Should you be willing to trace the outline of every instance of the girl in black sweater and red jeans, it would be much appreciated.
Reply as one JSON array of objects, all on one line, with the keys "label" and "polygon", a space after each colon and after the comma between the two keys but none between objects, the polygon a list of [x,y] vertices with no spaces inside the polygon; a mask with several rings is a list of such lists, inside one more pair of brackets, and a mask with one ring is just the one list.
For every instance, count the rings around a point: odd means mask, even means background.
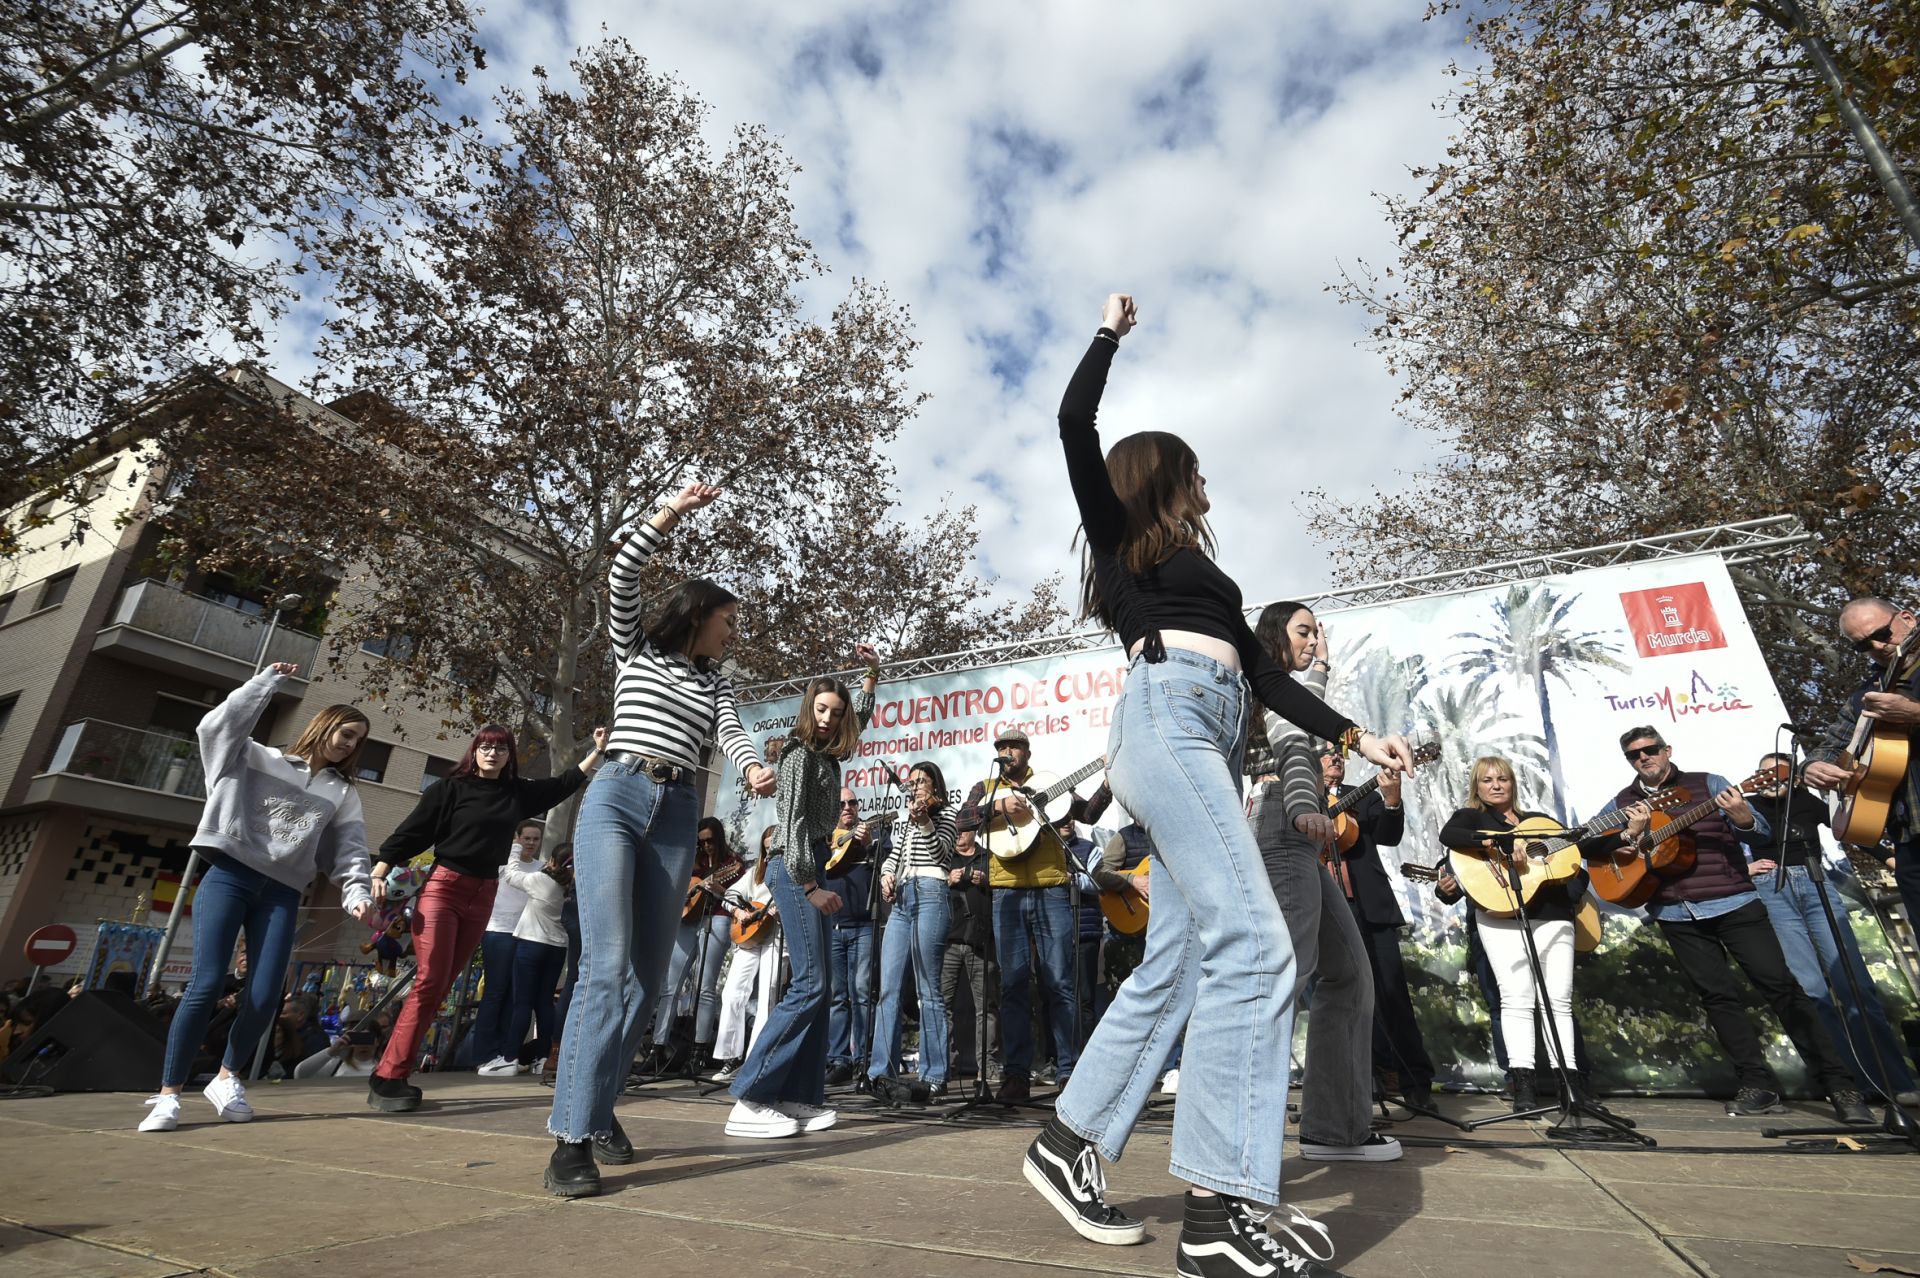
[{"label": "girl in black sweater and red jeans", "polygon": [[542,815],[581,788],[600,761],[608,730],[595,729],[593,750],[578,764],[547,780],[519,777],[514,737],[507,727],[490,723],[477,733],[452,773],[425,791],[414,810],[383,844],[373,871],[373,896],[383,898],[387,872],[431,847],[435,852],[434,871],[415,902],[412,925],[417,964],[416,976],[377,1069],[370,1079],[369,1105],[379,1110],[402,1112],[418,1108],[422,1092],[407,1080],[417,1064],[422,1041],[455,976],[468,963],[486,928],[499,880],[520,822]]}]

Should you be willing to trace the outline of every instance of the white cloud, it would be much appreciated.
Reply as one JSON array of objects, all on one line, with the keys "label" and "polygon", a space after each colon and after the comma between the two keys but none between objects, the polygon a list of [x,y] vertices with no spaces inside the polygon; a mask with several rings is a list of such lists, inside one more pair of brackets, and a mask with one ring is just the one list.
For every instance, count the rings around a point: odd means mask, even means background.
[{"label": "white cloud", "polygon": [[[1422,22],[1404,0],[1297,0],[1283,7],[1234,4],[941,3],[585,3],[492,4],[484,22],[492,78],[522,84],[535,63],[563,78],[573,47],[598,39],[603,23],[713,105],[716,143],[740,123],[765,123],[804,168],[793,188],[800,224],[835,270],[816,298],[823,310],[855,274],[878,280],[912,308],[923,345],[914,382],[934,397],[894,450],[907,514],[932,509],[949,490],[983,509],[983,558],[1014,592],[1078,562],[1068,545],[1076,520],[1054,436],[1054,408],[1110,288],[1136,292],[1144,323],[1117,360],[1102,420],[1105,439],[1148,426],[1187,436],[1210,477],[1225,565],[1254,601],[1325,584],[1328,563],[1294,506],[1308,486],[1360,497],[1430,454],[1430,445],[1393,416],[1397,391],[1378,356],[1358,348],[1366,318],[1323,291],[1343,262],[1394,256],[1375,193],[1406,189],[1406,169],[1442,154],[1447,125],[1434,113],[1458,31]],[[994,367],[1026,363],[1025,378],[1010,385]]]}]

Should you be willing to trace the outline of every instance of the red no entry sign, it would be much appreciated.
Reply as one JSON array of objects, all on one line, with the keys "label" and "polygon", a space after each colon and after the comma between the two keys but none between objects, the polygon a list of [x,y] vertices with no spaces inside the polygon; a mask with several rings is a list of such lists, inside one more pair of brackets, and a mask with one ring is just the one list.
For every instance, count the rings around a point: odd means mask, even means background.
[{"label": "red no entry sign", "polygon": [[72,954],[77,944],[77,935],[71,927],[61,924],[50,924],[40,928],[29,936],[25,944],[25,957],[30,964],[41,967],[51,966],[62,962]]}]

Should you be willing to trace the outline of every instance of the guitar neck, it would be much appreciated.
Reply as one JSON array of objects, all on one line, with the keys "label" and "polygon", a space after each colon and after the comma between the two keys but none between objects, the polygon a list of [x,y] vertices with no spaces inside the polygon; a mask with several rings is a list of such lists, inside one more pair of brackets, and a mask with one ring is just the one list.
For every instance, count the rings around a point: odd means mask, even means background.
[{"label": "guitar neck", "polygon": [[1040,795],[1041,806],[1045,806],[1073,789],[1076,785],[1100,771],[1105,765],[1104,759],[1097,759],[1063,778]]},{"label": "guitar neck", "polygon": [[1378,788],[1380,778],[1377,774],[1365,782],[1352,788],[1349,793],[1341,797],[1329,810],[1329,815],[1336,816],[1346,813]]}]

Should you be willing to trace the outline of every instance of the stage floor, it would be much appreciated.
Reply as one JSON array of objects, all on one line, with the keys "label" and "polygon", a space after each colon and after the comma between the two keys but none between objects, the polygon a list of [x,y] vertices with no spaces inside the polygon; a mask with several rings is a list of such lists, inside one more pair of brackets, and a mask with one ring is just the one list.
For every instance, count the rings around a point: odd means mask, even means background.
[{"label": "stage floor", "polygon": [[[359,1081],[260,1084],[251,1093],[258,1116],[250,1125],[217,1124],[204,1100],[190,1091],[179,1131],[145,1136],[133,1129],[145,1112],[139,1095],[65,1095],[0,1104],[0,1271],[12,1278],[153,1278],[181,1274],[487,1278],[491,1275],[745,1278],[861,1274],[986,1278],[1053,1273],[1170,1275],[1181,1188],[1167,1175],[1168,1124],[1146,1123],[1109,1176],[1111,1199],[1150,1222],[1146,1245],[1116,1249],[1083,1242],[1024,1184],[1018,1164],[1033,1121],[896,1121],[849,1107],[834,1131],[776,1142],[725,1138],[726,1100],[663,1084],[623,1099],[618,1111],[642,1158],[630,1167],[606,1169],[603,1197],[563,1203],[542,1190],[548,1090],[529,1080],[427,1075],[427,1103],[413,1115],[376,1115]],[[1762,1125],[1818,1122],[1813,1106],[1764,1120],[1729,1120],[1715,1102],[1662,1100],[1619,1103],[1662,1147],[1652,1151],[1570,1148],[1546,1142],[1538,1126],[1506,1125],[1466,1135],[1426,1119],[1396,1124],[1407,1157],[1391,1165],[1315,1164],[1288,1155],[1289,1199],[1328,1224],[1339,1250],[1335,1264],[1357,1278],[1577,1278],[1581,1276],[1857,1274],[1848,1254],[1920,1274],[1920,1156],[1847,1151],[1793,1155],[1758,1135]],[[1456,1117],[1496,1112],[1492,1097],[1445,1097],[1443,1107]]]}]

